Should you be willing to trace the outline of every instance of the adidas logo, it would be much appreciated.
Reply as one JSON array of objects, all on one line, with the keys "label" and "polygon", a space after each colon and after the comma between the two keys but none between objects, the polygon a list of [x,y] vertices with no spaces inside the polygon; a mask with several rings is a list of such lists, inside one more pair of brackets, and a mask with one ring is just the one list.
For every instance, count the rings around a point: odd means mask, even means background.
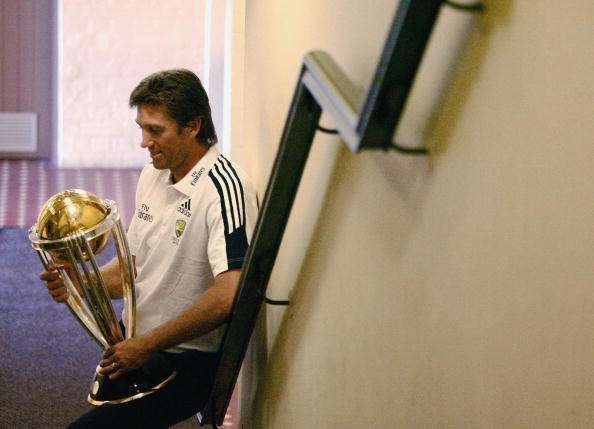
[{"label": "adidas logo", "polygon": [[188,200],[180,205],[177,209],[177,211],[187,217],[191,217],[191,199],[188,199]]}]

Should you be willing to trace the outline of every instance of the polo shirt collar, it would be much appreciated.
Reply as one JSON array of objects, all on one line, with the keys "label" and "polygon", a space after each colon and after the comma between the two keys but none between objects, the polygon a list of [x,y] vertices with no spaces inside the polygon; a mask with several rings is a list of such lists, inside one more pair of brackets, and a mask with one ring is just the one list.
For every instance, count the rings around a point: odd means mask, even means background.
[{"label": "polo shirt collar", "polygon": [[207,152],[195,165],[180,181],[172,185],[178,191],[190,197],[194,192],[200,180],[204,180],[203,176],[207,175],[218,157],[220,153],[216,147],[211,146]]}]

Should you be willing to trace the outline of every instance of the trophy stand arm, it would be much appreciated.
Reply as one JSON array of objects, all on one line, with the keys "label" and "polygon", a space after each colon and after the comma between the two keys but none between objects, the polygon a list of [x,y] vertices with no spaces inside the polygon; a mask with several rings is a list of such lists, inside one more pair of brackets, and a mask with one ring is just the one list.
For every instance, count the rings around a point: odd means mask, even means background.
[{"label": "trophy stand arm", "polygon": [[[67,301],[65,302],[68,308],[75,318],[81,325],[97,343],[101,347],[105,349],[109,346],[100,333],[94,324],[92,315],[84,303],[78,291],[69,278],[65,270],[60,268],[58,271],[65,284],[69,294]],[[49,271],[50,267],[50,259],[46,252],[42,250],[37,250],[37,253],[45,269]]]},{"label": "trophy stand arm", "polygon": [[114,229],[115,237],[115,245],[120,268],[122,286],[125,308],[125,314],[126,338],[128,339],[135,336],[136,305],[136,297],[134,284],[135,274],[135,268],[134,263],[125,235],[121,220],[119,218]]},{"label": "trophy stand arm", "polygon": [[[92,251],[86,239],[82,236],[74,236],[66,240],[68,252],[74,268],[74,273],[80,285],[89,308],[98,328],[106,342],[111,345],[123,340],[123,336],[112,305],[107,288],[104,282]],[[89,269],[85,261],[87,258],[93,269],[93,274]],[[83,253],[83,248],[86,253],[86,257]]]},{"label": "trophy stand arm", "polygon": [[98,330],[97,331],[92,322],[92,315],[88,314],[88,310],[83,306],[81,296],[75,297],[70,295],[66,303],[70,311],[100,347],[106,349],[110,346]]}]

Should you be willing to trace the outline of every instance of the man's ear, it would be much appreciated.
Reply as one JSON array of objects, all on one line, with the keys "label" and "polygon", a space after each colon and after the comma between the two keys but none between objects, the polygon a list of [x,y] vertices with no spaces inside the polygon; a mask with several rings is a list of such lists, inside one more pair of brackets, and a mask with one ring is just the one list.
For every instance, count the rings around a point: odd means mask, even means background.
[{"label": "man's ear", "polygon": [[187,123],[186,127],[194,138],[199,134],[201,127],[201,117],[197,117]]}]

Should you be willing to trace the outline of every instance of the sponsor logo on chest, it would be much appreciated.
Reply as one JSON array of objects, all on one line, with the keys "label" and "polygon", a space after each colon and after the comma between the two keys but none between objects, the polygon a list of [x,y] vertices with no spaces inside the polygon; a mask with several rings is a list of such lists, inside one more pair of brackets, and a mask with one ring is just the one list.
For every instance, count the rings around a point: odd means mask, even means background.
[{"label": "sponsor logo on chest", "polygon": [[143,203],[137,213],[137,217],[142,220],[149,222],[153,222],[153,215],[150,214],[150,207],[147,205]]},{"label": "sponsor logo on chest", "polygon": [[189,183],[193,186],[196,186],[196,184],[199,179],[204,172],[206,168],[202,168],[198,171],[194,171],[191,173],[192,179],[193,180]]}]

